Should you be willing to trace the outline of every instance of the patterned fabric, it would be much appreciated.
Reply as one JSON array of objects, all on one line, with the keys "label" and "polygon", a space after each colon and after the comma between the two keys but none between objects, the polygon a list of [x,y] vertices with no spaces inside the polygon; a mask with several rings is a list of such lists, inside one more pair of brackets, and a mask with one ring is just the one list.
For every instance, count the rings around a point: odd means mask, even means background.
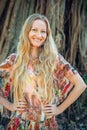
[{"label": "patterned fabric", "polygon": [[7,129],[10,130],[58,130],[58,125],[56,119],[55,121],[55,117],[49,118],[51,119],[47,119],[43,122],[31,121],[26,121],[21,118],[21,115],[17,117],[13,117],[13,119],[11,116],[11,121],[9,122],[8,127]]},{"label": "patterned fabric", "polygon": [[[58,126],[55,117],[51,117],[50,119],[45,118],[45,119],[42,123],[40,120],[42,115],[41,114],[41,103],[38,98],[33,94],[33,90],[31,86],[35,83],[34,82],[28,81],[29,83],[27,87],[27,89],[30,93],[29,98],[27,98],[27,94],[25,93],[24,95],[26,100],[28,104],[28,105],[27,109],[23,112],[21,113],[17,111],[12,113],[10,117],[8,110],[4,110],[4,113],[2,113],[3,111],[1,110],[2,118],[6,115],[6,117],[8,113],[8,119],[9,117],[10,121],[7,128],[9,130],[57,130],[58,128]],[[57,59],[52,69],[53,73],[54,84],[55,98],[52,102],[58,105],[64,101],[67,96],[73,88],[73,84],[69,81],[67,77],[70,76],[72,76],[78,72],[72,67],[71,66],[60,54],[58,54]],[[16,54],[12,54],[12,55],[8,57],[5,61],[5,62],[0,65],[0,95],[3,96],[8,99],[11,100],[10,95],[11,89],[11,85],[12,79],[9,78],[10,73],[12,69],[12,65],[14,64],[16,58]],[[32,67],[29,67],[28,70],[28,72],[32,80],[33,71]]]},{"label": "patterned fabric", "polygon": [[72,90],[74,86],[73,85],[68,79],[67,77],[71,77],[76,74],[77,74],[77,71],[63,58],[64,57],[59,54],[56,61],[55,65],[53,67],[53,75],[55,87],[55,94],[57,98],[57,105],[58,105],[64,101],[69,94],[71,90]]}]

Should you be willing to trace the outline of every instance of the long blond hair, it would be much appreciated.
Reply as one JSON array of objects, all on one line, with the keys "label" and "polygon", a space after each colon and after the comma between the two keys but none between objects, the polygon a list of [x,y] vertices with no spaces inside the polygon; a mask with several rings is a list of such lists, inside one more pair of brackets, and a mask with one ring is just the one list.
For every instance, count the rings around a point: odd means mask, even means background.
[{"label": "long blond hair", "polygon": [[28,71],[27,73],[28,66],[30,59],[30,51],[31,47],[30,42],[28,36],[29,32],[31,29],[33,22],[37,19],[44,20],[47,26],[47,37],[45,42],[42,48],[41,49],[40,53],[39,58],[40,63],[36,65],[36,69],[38,70],[42,77],[44,93],[44,100],[47,100],[45,101],[50,102],[52,100],[53,96],[53,82],[52,71],[52,67],[56,58],[57,54],[57,49],[54,42],[51,31],[50,26],[48,20],[45,16],[38,14],[34,14],[30,16],[29,16],[26,20],[23,26],[19,39],[19,41],[17,49],[17,56],[15,65],[13,67],[13,77],[14,95],[14,101],[18,100],[19,98],[23,98],[23,89],[25,88],[26,84],[26,78],[29,78]]}]

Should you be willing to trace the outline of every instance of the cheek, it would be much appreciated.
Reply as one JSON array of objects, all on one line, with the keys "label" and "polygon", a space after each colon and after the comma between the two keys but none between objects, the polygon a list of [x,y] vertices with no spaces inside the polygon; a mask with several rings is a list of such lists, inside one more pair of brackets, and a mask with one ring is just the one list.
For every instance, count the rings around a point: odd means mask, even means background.
[{"label": "cheek", "polygon": [[28,35],[29,41],[31,39],[32,35],[32,33],[30,31]]},{"label": "cheek", "polygon": [[44,36],[44,42],[47,38],[47,35]]},{"label": "cheek", "polygon": [[45,40],[47,36],[47,34],[42,34],[42,36]]}]

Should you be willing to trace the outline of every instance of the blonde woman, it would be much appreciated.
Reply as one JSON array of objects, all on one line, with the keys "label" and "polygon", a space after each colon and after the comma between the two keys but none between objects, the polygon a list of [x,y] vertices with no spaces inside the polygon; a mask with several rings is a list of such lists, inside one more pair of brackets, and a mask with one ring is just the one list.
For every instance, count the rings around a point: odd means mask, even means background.
[{"label": "blonde woman", "polygon": [[55,116],[60,114],[72,104],[82,93],[86,88],[87,87],[86,85],[76,70],[72,67],[70,65],[57,51],[56,46],[53,39],[49,23],[46,17],[42,15],[38,14],[33,14],[27,18],[25,22],[21,32],[17,50],[17,53],[11,55],[7,58],[5,62],[0,65],[0,79],[1,83],[0,100],[0,104],[5,108],[12,112],[11,116],[10,117],[10,121],[7,128],[9,130],[42,130],[57,130],[58,128]]}]

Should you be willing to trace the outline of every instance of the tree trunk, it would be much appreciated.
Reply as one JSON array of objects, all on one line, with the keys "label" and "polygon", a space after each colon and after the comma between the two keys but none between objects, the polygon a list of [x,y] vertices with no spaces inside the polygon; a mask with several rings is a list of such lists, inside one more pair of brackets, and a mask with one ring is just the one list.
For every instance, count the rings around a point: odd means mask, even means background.
[{"label": "tree trunk", "polygon": [[[0,63],[11,53],[16,52],[16,49],[19,37],[20,32],[23,24],[25,20],[30,14],[37,13],[44,14],[48,19],[50,23],[52,31],[53,36],[55,40],[55,42],[60,53],[76,68],[82,73],[86,75],[84,79],[87,83],[87,20],[87,1],[85,0],[0,0]],[[86,98],[86,96],[85,95],[84,102]]]},{"label": "tree trunk", "polygon": [[[78,67],[82,72],[83,70],[87,72],[87,48],[86,41],[87,29],[86,19],[87,15],[86,14],[87,2],[82,0],[62,0],[64,1],[58,0],[15,0],[9,0],[11,1],[5,0],[1,0],[0,3],[0,49],[0,63],[11,53],[16,51],[16,49],[20,32],[23,24],[25,20],[30,14],[34,13],[38,13],[46,15],[48,18],[51,26],[52,32],[54,38],[58,49],[60,53],[62,53],[65,57],[72,65]],[[77,61],[79,57],[79,59],[81,60]]]}]

